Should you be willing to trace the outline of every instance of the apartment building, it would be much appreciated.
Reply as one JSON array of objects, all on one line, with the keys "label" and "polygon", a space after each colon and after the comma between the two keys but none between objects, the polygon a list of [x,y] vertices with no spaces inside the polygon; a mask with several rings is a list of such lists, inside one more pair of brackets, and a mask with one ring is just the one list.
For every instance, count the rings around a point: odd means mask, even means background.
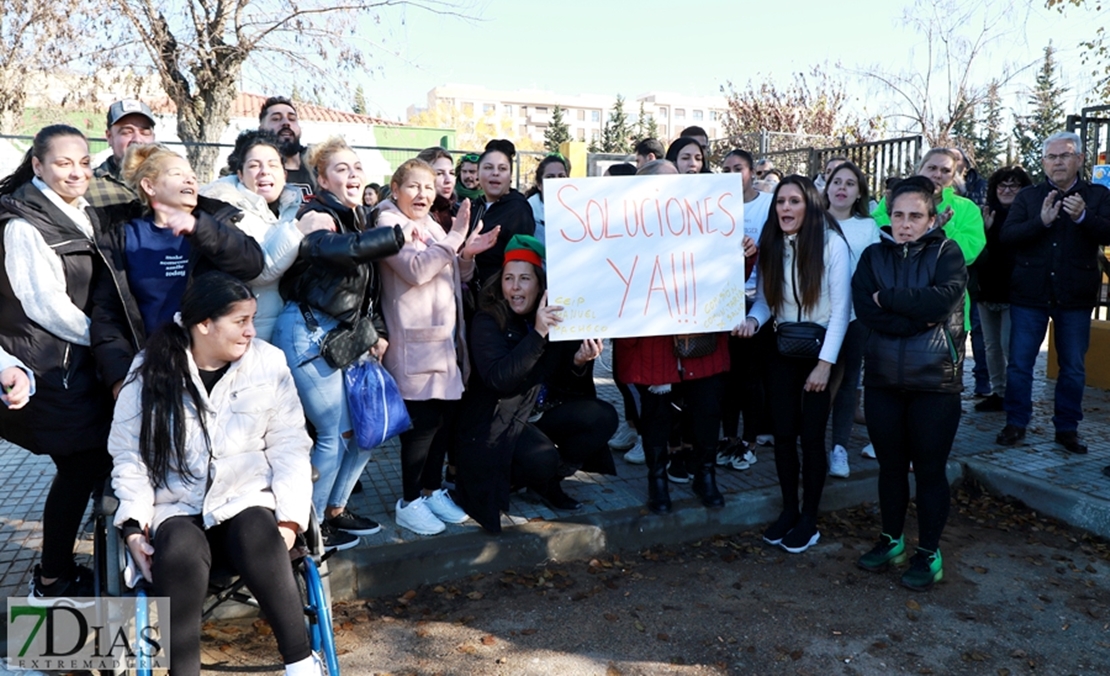
[{"label": "apartment building", "polygon": [[[527,137],[542,144],[544,132],[551,122],[553,109],[557,105],[564,110],[563,118],[572,139],[587,142],[600,138],[603,127],[616,98],[616,94],[563,94],[537,89],[495,90],[473,85],[450,84],[437,87],[428,92],[426,107],[410,106],[407,111],[409,119],[427,110],[439,110],[447,106],[468,119],[510,120],[512,129],[521,137]],[[684,127],[695,125],[705,128],[712,139],[723,135],[723,118],[728,106],[723,96],[694,97],[655,91],[637,96],[626,96],[624,108],[631,124],[635,124],[640,112],[640,103],[644,102],[644,113],[655,122],[659,138],[666,140],[676,137]]]}]

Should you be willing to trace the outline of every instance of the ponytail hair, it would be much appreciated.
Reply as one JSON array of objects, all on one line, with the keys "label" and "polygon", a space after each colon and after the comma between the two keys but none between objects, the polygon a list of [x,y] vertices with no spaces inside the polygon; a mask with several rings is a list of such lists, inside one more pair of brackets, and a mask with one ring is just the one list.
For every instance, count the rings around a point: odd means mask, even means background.
[{"label": "ponytail hair", "polygon": [[20,164],[12,173],[0,180],[0,195],[10,195],[19,187],[31,181],[35,177],[32,162],[32,157],[43,163],[54,139],[59,137],[74,136],[85,140],[87,145],[87,139],[81,131],[71,126],[62,124],[56,124],[44,127],[35,135],[31,146],[24,155]]},{"label": "ponytail hair", "polygon": [[188,469],[186,442],[186,396],[191,399],[207,444],[210,440],[206,424],[203,400],[192,378],[187,352],[191,347],[191,328],[207,320],[215,320],[230,313],[235,303],[254,298],[254,294],[245,283],[225,273],[213,271],[194,278],[182,297],[180,317],[158,329],[147,342],[142,363],[132,378],[141,378],[141,423],[139,450],[155,488],[166,486],[170,475],[177,472],[187,484],[204,480],[205,476],[196,476]]},{"label": "ponytail hair", "polygon": [[156,180],[165,168],[166,161],[174,158],[185,159],[167,146],[160,144],[152,143],[150,144],[131,144],[127,149],[121,164],[121,177],[124,183],[136,193],[141,203],[148,209],[152,209],[150,196],[141,185],[142,179]]}]

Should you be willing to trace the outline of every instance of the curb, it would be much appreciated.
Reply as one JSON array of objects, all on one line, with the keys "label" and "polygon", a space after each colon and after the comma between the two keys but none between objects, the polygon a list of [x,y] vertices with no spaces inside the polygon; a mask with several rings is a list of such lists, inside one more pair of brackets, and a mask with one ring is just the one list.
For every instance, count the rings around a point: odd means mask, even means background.
[{"label": "curb", "polygon": [[1110,538],[1110,501],[1096,498],[1084,492],[1066,488],[974,458],[965,460],[967,476],[976,480],[991,492],[1017,499],[1033,510],[1104,538]]},{"label": "curb", "polygon": [[[357,548],[336,554],[328,562],[330,587],[335,600],[348,600],[400,593],[423,584],[433,584],[477,573],[486,573],[547,562],[585,559],[612,552],[677,543],[715,535],[742,532],[775,520],[781,509],[779,487],[772,487],[727,494],[724,508],[707,511],[695,498],[676,499],[672,514],[657,516],[640,507],[552,521],[538,521],[505,529],[499,536],[479,530],[383,546]],[[822,511],[833,511],[877,500],[877,470],[870,470],[846,480],[827,480],[822,499]],[[964,465],[950,460],[946,469],[950,484],[956,484],[964,478]]]}]

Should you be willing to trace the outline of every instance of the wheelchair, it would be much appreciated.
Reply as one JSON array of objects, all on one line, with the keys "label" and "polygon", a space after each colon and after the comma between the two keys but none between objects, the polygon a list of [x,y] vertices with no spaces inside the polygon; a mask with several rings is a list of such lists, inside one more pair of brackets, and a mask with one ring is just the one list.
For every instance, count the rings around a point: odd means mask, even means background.
[{"label": "wheelchair", "polygon": [[[326,561],[333,552],[325,552],[316,516],[312,514],[307,532],[300,535],[290,555],[296,581],[301,592],[306,627],[312,650],[319,656],[328,676],[339,676],[340,670],[335,644],[331,614],[330,591],[323,581],[327,574]],[[114,516],[119,504],[108,479],[94,497],[92,514],[93,522],[93,578],[95,595],[115,597],[133,596],[139,599],[136,625],[145,626],[147,588],[144,579],[133,589],[124,584],[127,548],[113,524]],[[251,595],[244,582],[232,570],[214,568],[210,573],[208,593],[200,621],[208,620],[219,607],[231,600],[258,609],[258,603]],[[136,669],[129,671],[137,676],[151,676],[153,671],[140,655]]]}]

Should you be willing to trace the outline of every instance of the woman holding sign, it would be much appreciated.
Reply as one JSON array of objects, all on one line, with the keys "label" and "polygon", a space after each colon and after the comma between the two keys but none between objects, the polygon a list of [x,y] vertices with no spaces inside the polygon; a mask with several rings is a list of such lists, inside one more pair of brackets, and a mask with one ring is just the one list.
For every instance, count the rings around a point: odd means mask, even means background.
[{"label": "woman holding sign", "polygon": [[[726,333],[684,336],[655,336],[615,340],[614,363],[616,378],[622,382],[636,386],[641,399],[640,430],[648,473],[648,507],[654,513],[665,514],[671,511],[667,472],[668,440],[672,428],[673,414],[680,401],[692,436],[693,448],[691,462],[694,466],[693,489],[707,508],[723,507],[724,500],[715,482],[716,452],[720,426],[720,398],[722,374],[728,371],[730,364]],[[637,175],[675,174],[679,172],[669,160],[656,160],[645,164]],[[701,148],[695,140],[690,148]]]},{"label": "woman holding sign", "polygon": [[[782,515],[763,533],[764,541],[798,554],[818,542],[817,513],[826,473],[825,433],[830,407],[829,379],[849,322],[851,300],[849,248],[836,221],[825,210],[822,197],[810,179],[796,175],[787,176],[775,189],[772,208],[760,239],[759,274],[760,286],[757,298],[744,322],[734,329],[735,336],[750,337],[774,315],[777,350],[772,355],[769,398],[775,441],[776,467],[784,502]],[[799,469],[805,496],[799,511]],[[799,463],[796,439],[801,436],[802,458]]]},{"label": "woman holding sign", "polygon": [[602,352],[601,340],[548,343],[549,327],[561,321],[562,306],[547,306],[543,243],[528,235],[515,235],[507,246],[500,274],[483,289],[478,313],[473,317],[469,342],[474,370],[462,402],[459,419],[458,498],[464,510],[490,532],[500,532],[500,512],[508,508],[511,487],[531,487],[552,509],[576,510],[582,505],[562,490],[561,481],[579,469],[615,475],[614,463],[607,444],[619,421],[614,407],[596,398],[591,364]]}]

